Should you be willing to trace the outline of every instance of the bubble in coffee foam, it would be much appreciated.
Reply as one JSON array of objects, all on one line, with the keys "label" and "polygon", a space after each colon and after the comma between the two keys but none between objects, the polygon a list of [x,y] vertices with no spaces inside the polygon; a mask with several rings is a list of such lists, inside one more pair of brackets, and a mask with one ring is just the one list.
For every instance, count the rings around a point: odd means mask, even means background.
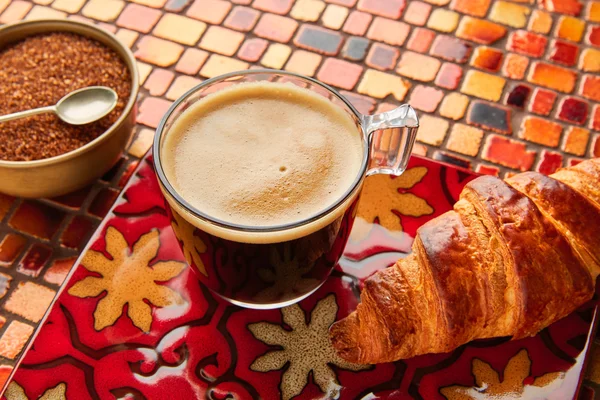
[{"label": "bubble in coffee foam", "polygon": [[343,110],[318,94],[291,84],[264,82],[239,84],[209,95],[188,108],[173,125],[165,139],[162,156],[165,172],[169,181],[180,195],[195,208],[212,217],[235,224],[263,227],[293,223],[314,216],[338,201],[351,186],[360,170],[363,154],[362,136],[354,121]]}]

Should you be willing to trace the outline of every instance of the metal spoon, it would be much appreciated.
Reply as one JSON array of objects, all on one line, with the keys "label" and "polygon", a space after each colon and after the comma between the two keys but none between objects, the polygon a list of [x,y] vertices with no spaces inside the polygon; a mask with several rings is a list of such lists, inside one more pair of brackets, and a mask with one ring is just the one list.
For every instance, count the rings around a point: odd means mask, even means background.
[{"label": "metal spoon", "polygon": [[113,110],[117,103],[118,97],[117,93],[111,88],[103,86],[92,86],[76,90],[66,95],[55,105],[0,116],[0,123],[3,122],[30,116],[43,113],[53,112],[64,122],[74,125],[81,125],[93,122],[98,120],[105,116]]}]

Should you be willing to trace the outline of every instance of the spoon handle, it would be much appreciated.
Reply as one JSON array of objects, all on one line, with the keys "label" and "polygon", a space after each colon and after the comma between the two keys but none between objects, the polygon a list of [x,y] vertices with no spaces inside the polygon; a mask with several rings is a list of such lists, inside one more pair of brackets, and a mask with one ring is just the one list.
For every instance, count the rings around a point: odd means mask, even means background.
[{"label": "spoon handle", "polygon": [[56,110],[56,106],[46,106],[48,107],[43,107],[35,109],[18,112],[1,116],[0,117],[0,123],[12,120],[31,116],[44,113],[55,112]]}]

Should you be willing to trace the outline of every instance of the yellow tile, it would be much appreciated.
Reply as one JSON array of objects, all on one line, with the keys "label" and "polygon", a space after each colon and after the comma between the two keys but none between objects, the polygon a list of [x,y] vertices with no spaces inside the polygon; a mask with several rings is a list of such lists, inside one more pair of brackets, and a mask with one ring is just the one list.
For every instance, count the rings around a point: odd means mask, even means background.
[{"label": "yellow tile", "polygon": [[85,3],[86,0],[56,0],[52,3],[52,7],[59,10],[64,11],[71,14],[77,13]]},{"label": "yellow tile", "polygon": [[436,8],[431,14],[427,23],[427,27],[443,32],[451,32],[455,30],[458,24],[459,19],[459,15],[458,13],[441,8]]},{"label": "yellow tile", "polygon": [[334,4],[330,4],[325,11],[321,19],[324,26],[330,29],[339,30],[343,25],[349,13],[348,8],[338,5]]},{"label": "yellow tile", "polygon": [[31,10],[25,18],[27,20],[51,19],[59,19],[66,18],[67,14],[64,12],[60,11],[47,7],[36,5]]},{"label": "yellow tile", "polygon": [[268,68],[281,69],[288,59],[292,51],[290,47],[286,45],[278,43],[274,43],[269,46],[267,50],[263,56],[260,62],[262,65]]},{"label": "yellow tile", "polygon": [[41,5],[47,5],[51,4],[53,0],[33,0],[33,3]]},{"label": "yellow tile", "polygon": [[440,68],[441,62],[437,59],[429,56],[409,51],[407,51],[402,53],[400,61],[397,68],[397,73],[406,77],[424,82],[433,81],[435,78]]},{"label": "yellow tile", "polygon": [[559,20],[556,32],[556,36],[560,38],[576,42],[580,41],[583,35],[585,28],[585,22],[578,18],[567,16],[562,16]]},{"label": "yellow tile", "polygon": [[579,68],[584,71],[589,72],[600,72],[600,50],[590,48],[586,48],[582,53],[579,62]]},{"label": "yellow tile", "polygon": [[199,21],[180,15],[167,13],[163,15],[153,32],[154,35],[159,37],[192,46],[196,44],[206,29],[206,23]]},{"label": "yellow tile", "polygon": [[529,24],[529,29],[530,31],[542,34],[548,34],[551,29],[553,20],[551,14],[547,12],[540,10],[534,10],[530,19]]},{"label": "yellow tile", "polygon": [[167,0],[130,0],[133,2],[155,8],[160,8],[164,6]]},{"label": "yellow tile", "polygon": [[467,94],[491,101],[498,101],[501,97],[506,80],[499,76],[489,74],[475,70],[469,70],[466,75],[464,82],[461,89],[461,92]]},{"label": "yellow tile", "polygon": [[123,28],[118,31],[117,30],[116,36],[124,45],[130,48],[132,48],[135,42],[139,36],[139,33],[128,29]]},{"label": "yellow tile", "polygon": [[435,5],[439,6],[443,6],[448,4],[449,2],[450,4],[450,0],[425,0],[425,2]]},{"label": "yellow tile", "polygon": [[129,154],[133,156],[138,158],[142,158],[150,148],[153,142],[154,134],[154,130],[146,128],[142,128],[133,142],[128,151]]},{"label": "yellow tile", "polygon": [[12,0],[0,0],[0,13],[1,13],[7,8],[11,1]]},{"label": "yellow tile", "polygon": [[89,0],[83,9],[82,14],[87,17],[106,22],[115,20],[119,15],[125,5],[125,2],[121,0]]},{"label": "yellow tile", "polygon": [[242,33],[218,26],[210,26],[204,35],[200,43],[200,47],[203,49],[228,56],[234,55],[246,36]]},{"label": "yellow tile", "polygon": [[292,55],[286,65],[284,70],[297,73],[312,77],[315,73],[322,60],[322,56],[318,54],[302,50],[296,50]]},{"label": "yellow tile", "polygon": [[405,97],[411,85],[409,82],[397,76],[372,69],[367,69],[363,76],[361,81],[357,89],[359,93],[367,95],[371,97],[382,99],[391,94],[399,101],[402,101]]},{"label": "yellow tile", "polygon": [[469,98],[461,94],[455,92],[451,92],[444,98],[441,104],[440,109],[440,115],[450,119],[457,120],[461,119],[464,115],[466,111],[467,107],[469,103]]},{"label": "yellow tile", "polygon": [[421,142],[435,146],[441,145],[446,135],[450,123],[444,119],[426,114],[422,114],[419,118],[419,128],[416,139]]},{"label": "yellow tile", "polygon": [[453,126],[447,145],[447,148],[452,151],[466,155],[475,157],[478,154],[481,142],[484,132],[480,129],[463,124],[458,123]]},{"label": "yellow tile", "polygon": [[219,75],[231,72],[247,69],[249,65],[248,63],[240,61],[236,59],[219,55],[217,54],[212,54],[206,63],[205,63],[200,72],[200,75],[207,78],[211,78]]},{"label": "yellow tile", "polygon": [[139,81],[140,85],[144,85],[143,84],[151,72],[152,70],[152,66],[148,64],[138,61],[137,62],[138,69],[139,75]]},{"label": "yellow tile", "polygon": [[325,8],[325,2],[318,0],[299,0],[295,2],[294,6],[291,11],[291,15],[294,19],[303,21],[314,22],[318,21],[321,14]]},{"label": "yellow tile", "polygon": [[527,23],[527,18],[531,11],[528,7],[504,1],[495,1],[489,16],[490,20],[516,28],[523,28]]}]

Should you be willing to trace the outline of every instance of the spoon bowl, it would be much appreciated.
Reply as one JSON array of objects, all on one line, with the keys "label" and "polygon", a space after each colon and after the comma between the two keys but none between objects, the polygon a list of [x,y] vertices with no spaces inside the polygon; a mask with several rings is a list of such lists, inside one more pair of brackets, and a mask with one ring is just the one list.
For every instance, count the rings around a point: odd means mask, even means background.
[{"label": "spoon bowl", "polygon": [[81,125],[93,122],[102,118],[111,112],[117,106],[118,95],[113,89],[102,86],[91,86],[74,91],[63,97],[56,105],[56,113],[59,118],[65,122],[74,125]]}]

